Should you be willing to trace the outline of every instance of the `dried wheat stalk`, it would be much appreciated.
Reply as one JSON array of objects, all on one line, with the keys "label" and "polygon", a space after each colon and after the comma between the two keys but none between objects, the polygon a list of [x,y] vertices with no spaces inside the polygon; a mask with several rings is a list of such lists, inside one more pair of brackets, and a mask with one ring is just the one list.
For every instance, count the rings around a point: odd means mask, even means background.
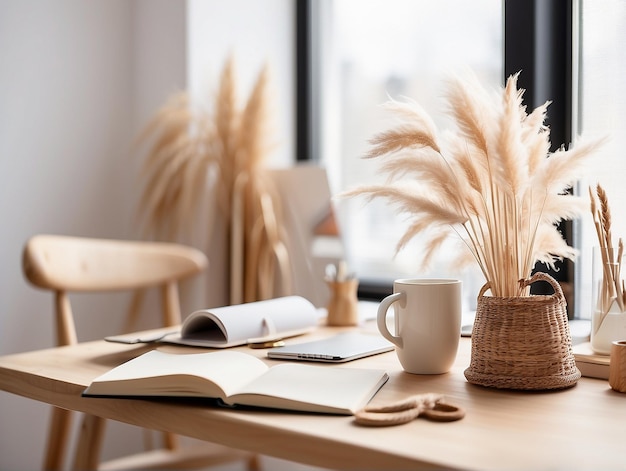
[{"label": "dried wheat stalk", "polygon": [[607,194],[600,184],[596,184],[596,196],[590,186],[589,191],[591,203],[590,207],[599,243],[602,261],[603,277],[600,286],[597,307],[601,311],[599,327],[615,302],[622,313],[626,304],[626,290],[621,275],[621,266],[624,247],[622,239],[618,239],[618,249],[616,254],[612,242],[613,238],[611,228],[611,213]]},{"label": "dried wheat stalk", "polygon": [[[285,241],[287,237],[282,228],[282,211],[279,197],[263,167],[267,156],[272,148],[268,96],[269,68],[263,68],[243,109],[239,108],[237,102],[234,62],[231,56],[222,70],[213,112],[192,106],[187,92],[179,93],[170,98],[150,122],[140,137],[140,142],[151,141],[143,166],[144,187],[139,208],[142,214],[144,231],[158,239],[173,240],[180,235],[189,234],[196,222],[206,223],[217,215],[228,229],[231,257],[231,303],[253,301],[290,293],[290,267]],[[219,210],[216,215],[198,213],[208,184],[213,184]]]},{"label": "dried wheat stalk", "polygon": [[273,144],[267,139],[271,134],[270,130],[268,86],[269,72],[266,66],[259,75],[252,92],[241,114],[238,137],[236,178],[234,190],[234,199],[242,198],[240,210],[233,212],[233,224],[240,224],[243,232],[243,292],[232,293],[231,302],[249,302],[291,293],[289,258],[285,243],[286,237],[281,224],[282,210],[279,197],[272,181],[263,170],[263,164]]},{"label": "dried wheat stalk", "polygon": [[416,234],[427,234],[428,240],[423,260],[427,262],[449,233],[460,235],[491,287],[494,296],[529,295],[528,288],[520,288],[519,280],[529,277],[536,262],[542,262],[553,268],[556,260],[573,259],[577,252],[564,241],[556,226],[560,220],[573,218],[582,214],[589,205],[581,198],[566,191],[582,173],[585,161],[600,146],[601,141],[579,144],[573,148],[550,153],[549,130],[544,123],[548,102],[528,114],[522,100],[523,91],[517,88],[517,75],[512,75],[496,98],[485,91],[473,76],[463,80],[457,78],[450,81],[447,97],[450,113],[458,128],[457,133],[447,133],[444,140],[439,138],[435,125],[425,111],[414,101],[399,102],[392,100],[385,105],[398,122],[395,126],[374,136],[366,158],[383,158],[382,171],[388,175],[387,183],[359,187],[344,193],[345,197],[364,195],[369,199],[384,198],[410,217],[411,224],[396,246],[399,252]]},{"label": "dried wheat stalk", "polygon": [[144,235],[153,234],[158,238],[166,239],[174,239],[181,228],[191,229],[194,219],[194,195],[198,194],[205,180],[208,167],[218,162],[214,147],[214,132],[209,117],[200,110],[191,107],[187,93],[181,92],[172,96],[149,123],[139,138],[141,143],[151,139],[151,146],[148,150],[143,165],[141,176],[144,181],[144,187],[139,206]]}]

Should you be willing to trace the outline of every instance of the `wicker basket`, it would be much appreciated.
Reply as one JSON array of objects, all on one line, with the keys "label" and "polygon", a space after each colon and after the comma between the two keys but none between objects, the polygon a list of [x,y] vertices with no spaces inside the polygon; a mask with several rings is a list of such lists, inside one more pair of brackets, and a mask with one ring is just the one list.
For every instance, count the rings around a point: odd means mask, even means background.
[{"label": "wicker basket", "polygon": [[566,388],[575,385],[581,375],[574,358],[566,310],[566,302],[560,286],[553,278],[544,273],[536,273],[530,279],[521,281],[525,287],[541,279],[550,283],[554,290],[554,295],[538,295],[514,297],[503,297],[483,296],[489,288],[488,284],[483,286],[478,296],[476,317],[472,333],[471,365],[465,371],[465,376],[470,383],[488,387],[527,390],[542,390]]}]

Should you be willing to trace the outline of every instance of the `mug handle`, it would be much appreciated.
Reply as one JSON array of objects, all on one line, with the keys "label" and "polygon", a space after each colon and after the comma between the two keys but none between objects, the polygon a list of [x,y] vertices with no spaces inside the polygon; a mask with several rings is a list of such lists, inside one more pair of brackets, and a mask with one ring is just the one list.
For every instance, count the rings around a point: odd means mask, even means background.
[{"label": "mug handle", "polygon": [[392,335],[387,328],[386,319],[389,307],[395,302],[405,302],[406,298],[406,294],[403,292],[398,292],[385,297],[381,302],[378,308],[377,315],[377,325],[380,332],[385,338],[400,348],[403,348],[402,337]]}]

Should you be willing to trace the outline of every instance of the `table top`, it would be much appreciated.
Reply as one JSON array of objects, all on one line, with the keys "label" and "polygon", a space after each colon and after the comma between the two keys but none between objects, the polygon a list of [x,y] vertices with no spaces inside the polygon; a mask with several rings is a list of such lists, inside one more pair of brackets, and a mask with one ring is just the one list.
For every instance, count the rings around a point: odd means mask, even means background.
[{"label": "table top", "polygon": [[[613,391],[605,380],[582,378],[574,388],[547,392],[521,392],[490,389],[469,384],[462,373],[470,363],[471,339],[462,338],[455,364],[450,372],[442,375],[414,375],[403,372],[395,353],[390,352],[330,367],[383,368],[391,378],[372,400],[372,404],[399,400],[409,395],[433,392],[444,394],[447,401],[466,409],[466,417],[458,422],[438,423],[420,418],[404,425],[380,428],[363,427],[355,424],[353,417],[259,410],[231,410],[183,400],[168,401],[81,397],[81,393],[93,379],[111,368],[152,348],[175,352],[206,351],[202,349],[161,344],[143,345],[127,345],[98,341],[0,357],[0,389],[35,400],[145,427],[164,430],[306,464],[337,469],[383,469],[456,468],[481,470],[530,469],[626,469],[623,447],[626,436],[626,395]],[[286,340],[291,343],[332,335],[351,328],[321,327],[311,334]],[[236,349],[261,357],[271,365],[277,362],[265,358],[266,351],[240,346]],[[375,331],[375,322],[367,322],[355,330]]]}]

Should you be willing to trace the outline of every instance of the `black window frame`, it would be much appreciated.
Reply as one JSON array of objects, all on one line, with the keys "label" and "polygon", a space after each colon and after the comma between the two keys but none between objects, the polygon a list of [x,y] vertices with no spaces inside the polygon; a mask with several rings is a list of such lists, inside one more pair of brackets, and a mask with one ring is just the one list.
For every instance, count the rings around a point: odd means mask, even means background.
[{"label": "black window frame", "polygon": [[[509,75],[521,72],[518,81],[519,86],[525,89],[524,100],[530,110],[547,101],[551,101],[546,122],[550,126],[553,151],[562,143],[569,144],[572,140],[572,127],[573,105],[572,88],[574,69],[572,57],[573,30],[573,0],[503,0],[504,56],[504,82]],[[313,0],[294,0],[296,4],[295,14],[296,28],[296,155],[298,161],[316,161],[314,138],[313,103],[311,72],[313,67],[312,6]],[[385,283],[360,283],[359,298],[378,300],[392,292],[392,287]],[[548,272],[560,282],[574,285],[574,270],[571,260],[558,264],[557,270]],[[566,221],[559,226],[569,244],[573,241],[572,221]],[[573,318],[574,306],[574,297],[568,296],[568,315]],[[533,291],[540,294],[545,287],[534,285]],[[546,271],[546,267],[540,264],[535,270]],[[564,290],[566,294],[574,290]]]}]

